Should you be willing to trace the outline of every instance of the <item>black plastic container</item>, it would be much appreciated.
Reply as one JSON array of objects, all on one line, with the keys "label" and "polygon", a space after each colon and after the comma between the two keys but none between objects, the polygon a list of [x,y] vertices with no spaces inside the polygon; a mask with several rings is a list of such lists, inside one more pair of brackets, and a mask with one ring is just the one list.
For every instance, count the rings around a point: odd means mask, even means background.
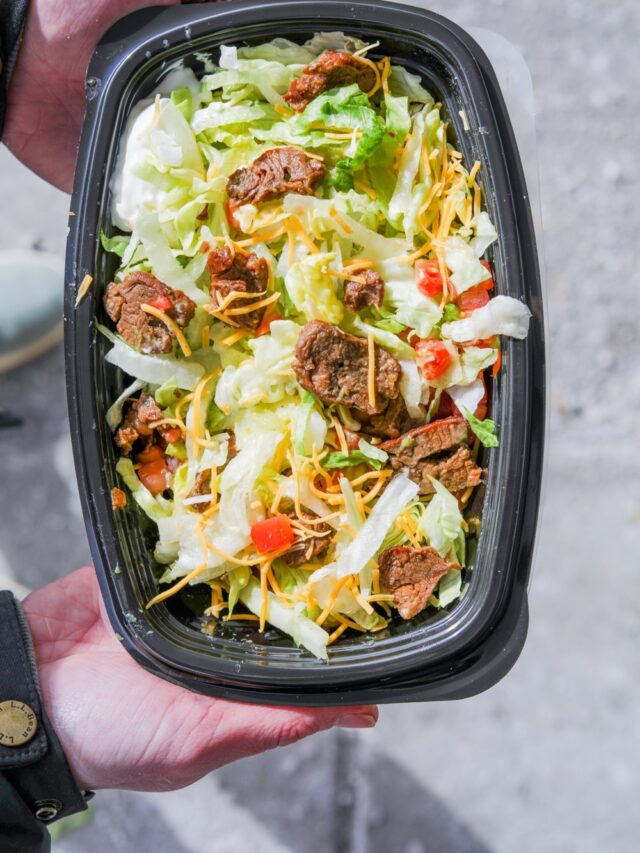
[{"label": "black plastic container", "polygon": [[[148,9],[123,19],[106,34],[92,59],[87,84],[88,107],[75,181],[67,260],[66,347],[68,398],[78,480],[92,552],[110,619],[124,646],[144,667],[165,678],[204,693],[253,702],[304,705],[427,700],[468,697],[493,685],[510,669],[522,649],[528,625],[527,592],[538,514],[544,448],[545,366],[541,289],[534,233],[522,169],[502,95],[486,56],[466,33],[439,15],[392,3],[274,0]],[[157,590],[149,548],[150,529],[130,501],[126,512],[113,514],[109,491],[116,483],[116,456],[103,415],[124,384],[121,373],[103,361],[109,344],[95,332],[94,320],[101,315],[100,296],[113,271],[112,261],[100,248],[99,231],[109,231],[110,180],[120,135],[134,102],[150,93],[176,59],[198,68],[197,53],[215,53],[220,44],[256,44],[281,35],[302,42],[315,32],[340,30],[381,44],[371,55],[387,55],[421,77],[442,102],[466,163],[480,160],[487,209],[500,235],[493,254],[497,291],[526,301],[534,315],[526,341],[504,340],[504,367],[492,388],[492,417],[497,421],[502,446],[487,453],[483,463],[489,467],[481,534],[466,596],[447,613],[392,624],[387,635],[343,641],[333,648],[327,664],[283,641],[267,643],[256,634],[228,630],[209,638],[163,604],[145,612],[144,604]],[[74,309],[76,287],[87,272],[96,277],[92,292]],[[465,132],[460,111],[465,110],[471,130]]]}]

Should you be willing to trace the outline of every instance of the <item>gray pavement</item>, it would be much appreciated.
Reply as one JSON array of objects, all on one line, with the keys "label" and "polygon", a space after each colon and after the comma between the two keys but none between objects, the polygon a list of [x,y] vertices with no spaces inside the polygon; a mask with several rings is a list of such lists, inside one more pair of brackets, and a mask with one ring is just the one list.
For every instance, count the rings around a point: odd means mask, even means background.
[{"label": "gray pavement", "polygon": [[[160,795],[105,792],[97,796],[92,823],[57,842],[56,853],[154,851],[223,853],[245,847],[264,853],[468,853],[602,853],[630,853],[637,849],[639,832],[640,698],[640,586],[637,579],[640,526],[640,460],[636,413],[640,405],[640,284],[634,239],[639,222],[633,185],[640,140],[637,34],[640,30],[640,6],[629,0],[606,5],[590,0],[470,3],[438,0],[430,6],[468,26],[480,26],[501,33],[519,48],[531,68],[536,94],[550,337],[551,426],[544,509],[531,594],[531,628],[521,659],[505,680],[486,694],[462,702],[384,707],[376,730],[356,735],[334,733],[225,768],[185,791]],[[24,415],[24,427],[3,433],[0,448],[0,565],[28,587],[58,577],[89,558],[74,488],[60,348],[35,364],[0,378],[0,399]],[[33,245],[63,253],[67,199],[25,173],[0,149],[0,186],[11,207],[0,210],[0,249]]]}]

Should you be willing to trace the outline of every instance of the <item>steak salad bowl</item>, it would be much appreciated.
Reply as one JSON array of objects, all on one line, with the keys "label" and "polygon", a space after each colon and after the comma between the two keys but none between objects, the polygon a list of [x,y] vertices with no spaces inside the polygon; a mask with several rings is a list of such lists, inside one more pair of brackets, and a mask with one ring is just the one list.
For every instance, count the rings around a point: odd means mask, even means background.
[{"label": "steak salad bowl", "polygon": [[87,82],[88,106],[76,177],[67,259],[66,350],[69,403],[79,485],[94,559],[110,619],[123,644],[145,668],[193,690],[247,701],[305,705],[456,698],[485,690],[513,666],[526,636],[528,582],[537,520],[544,439],[544,348],[540,281],[526,187],[504,102],[487,59],[467,34],[437,15],[397,5],[329,2],[306,7],[285,2],[145,10],[122,20],[105,35],[92,61]]}]

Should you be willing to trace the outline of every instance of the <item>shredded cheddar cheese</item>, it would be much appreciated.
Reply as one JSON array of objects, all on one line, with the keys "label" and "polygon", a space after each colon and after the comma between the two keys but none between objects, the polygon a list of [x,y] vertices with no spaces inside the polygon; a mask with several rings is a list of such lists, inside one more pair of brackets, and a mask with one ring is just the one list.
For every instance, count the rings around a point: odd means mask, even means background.
[{"label": "shredded cheddar cheese", "polygon": [[78,307],[81,302],[88,292],[94,280],[91,275],[87,274],[84,277],[78,289],[74,307]]},{"label": "shredded cheddar cheese", "polygon": [[368,332],[368,393],[369,405],[374,411],[376,407],[376,370],[375,347],[375,341],[372,333]]}]

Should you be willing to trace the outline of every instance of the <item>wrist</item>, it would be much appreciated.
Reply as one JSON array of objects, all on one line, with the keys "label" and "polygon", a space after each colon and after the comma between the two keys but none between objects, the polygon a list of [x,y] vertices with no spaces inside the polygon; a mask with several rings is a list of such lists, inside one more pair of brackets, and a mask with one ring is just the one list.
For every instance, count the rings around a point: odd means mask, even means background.
[{"label": "wrist", "polygon": [[40,688],[35,657],[27,620],[19,603],[9,592],[0,592],[0,707],[0,769],[5,787],[10,786],[14,797],[20,800],[36,821],[43,823],[83,810],[86,806],[87,793],[81,790],[71,772],[62,748],[46,712]]},{"label": "wrist", "polygon": [[95,783],[95,775],[88,763],[83,758],[82,752],[78,747],[79,721],[74,707],[75,703],[67,694],[64,673],[64,658],[60,660],[51,658],[50,647],[42,647],[38,641],[38,621],[42,617],[31,607],[31,596],[27,596],[22,605],[25,619],[32,638],[39,685],[39,690],[43,709],[58,740],[72,776],[80,790],[92,790],[100,786]]}]

